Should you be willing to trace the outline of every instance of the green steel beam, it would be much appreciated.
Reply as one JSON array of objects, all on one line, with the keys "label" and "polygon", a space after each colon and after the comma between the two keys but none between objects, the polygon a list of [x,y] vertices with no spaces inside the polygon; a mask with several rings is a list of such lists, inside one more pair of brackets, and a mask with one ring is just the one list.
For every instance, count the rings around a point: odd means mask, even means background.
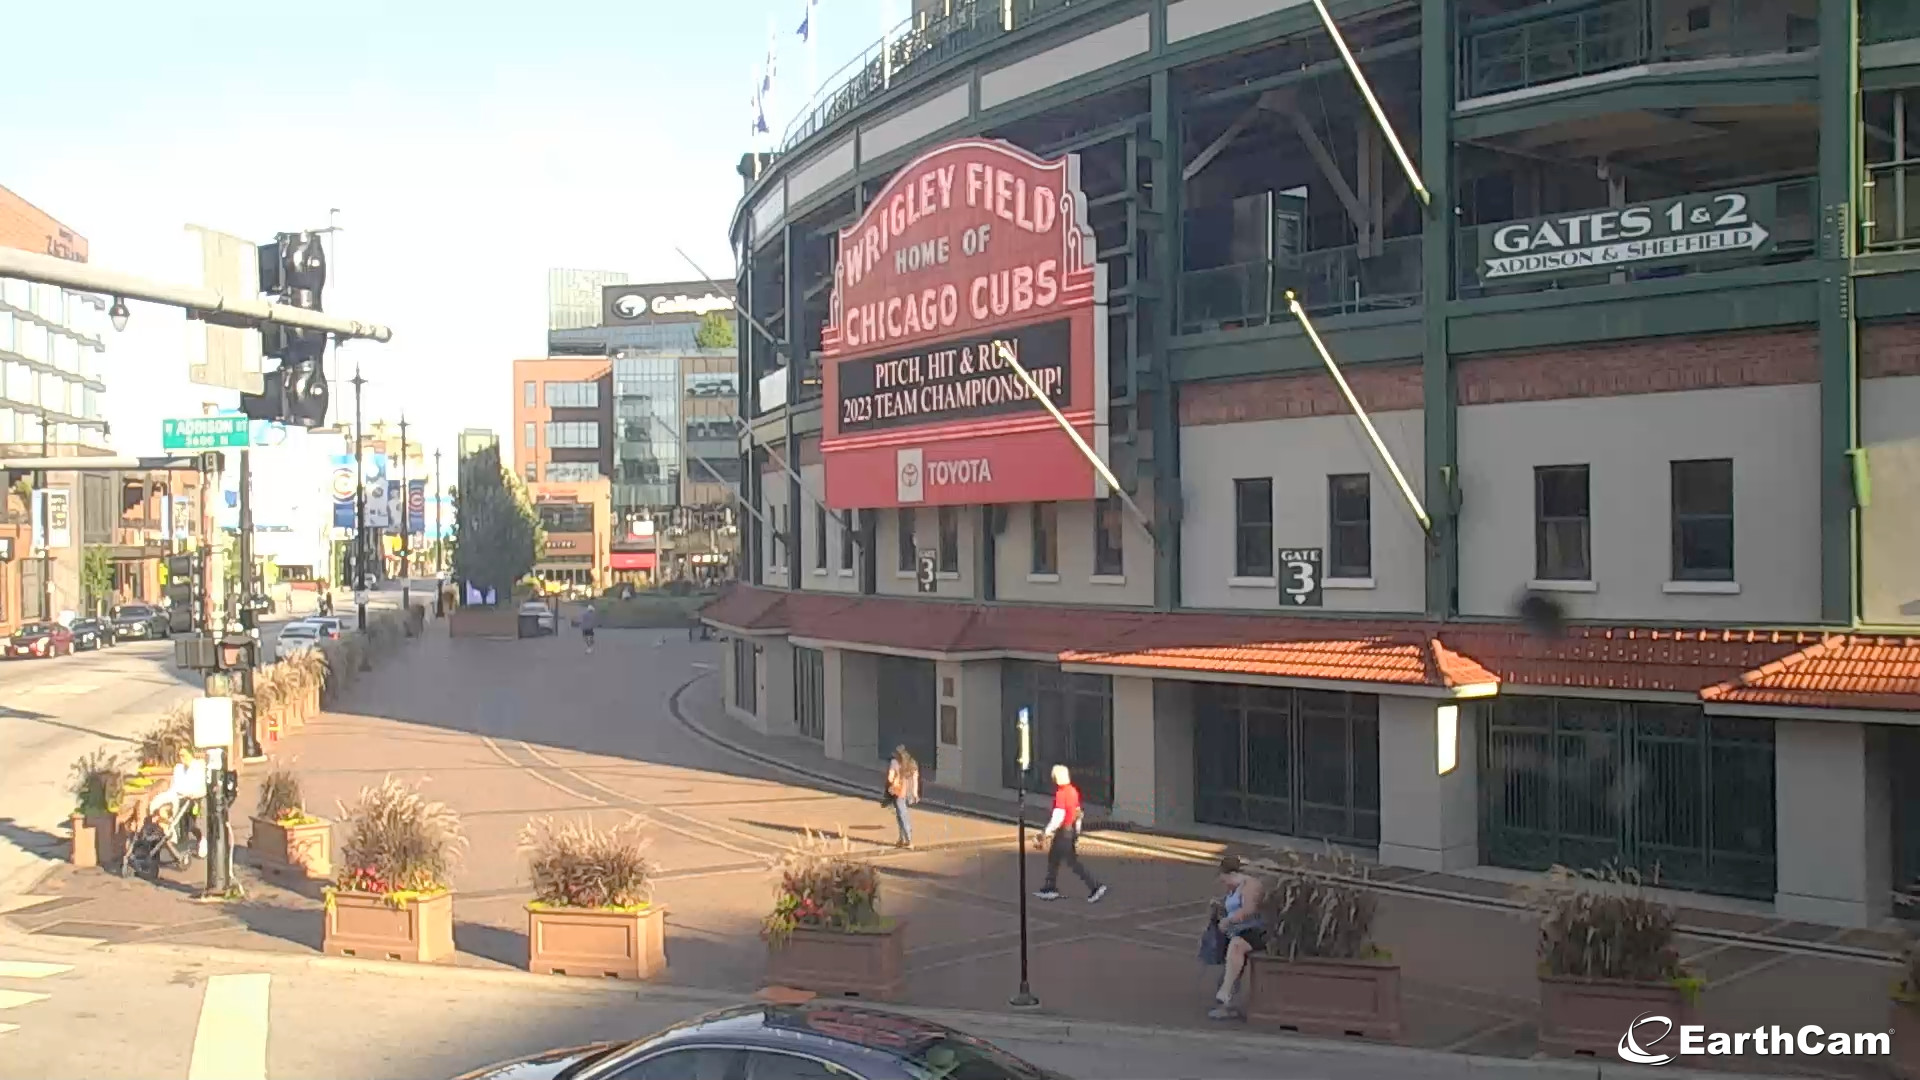
[{"label": "green steel beam", "polygon": [[1453,136],[1460,140],[1480,140],[1610,113],[1665,110],[1684,106],[1694,108],[1776,105],[1813,102],[1818,95],[1813,65],[1809,62],[1778,65],[1785,70],[1734,68],[1683,76],[1671,75],[1637,77],[1599,87],[1543,88],[1540,94],[1496,106],[1480,106],[1455,117]]},{"label": "green steel beam", "polygon": [[[806,238],[807,228],[788,223],[783,244],[785,307],[782,329],[786,359],[787,402],[795,402],[799,399],[802,351],[804,347],[804,288],[802,280],[803,253],[801,247]],[[802,522],[811,516],[811,500],[803,491],[797,474],[801,467],[798,435],[789,422],[780,455],[792,468],[794,475],[787,476],[786,547],[787,587],[796,591],[802,588],[803,567],[806,563],[802,539],[805,532]]]},{"label": "green steel beam", "polygon": [[1820,433],[1821,612],[1824,623],[1856,625],[1860,611],[1858,510],[1853,480],[1854,452],[1858,445],[1857,340],[1853,293],[1852,264],[1858,225],[1855,209],[1861,194],[1861,130],[1859,110],[1858,21],[1856,2],[1821,3],[1819,13],[1819,181],[1821,278],[1819,283]]},{"label": "green steel beam", "polygon": [[1164,611],[1181,606],[1181,491],[1177,405],[1178,386],[1173,377],[1174,358],[1170,347],[1175,338],[1176,322],[1175,300],[1181,260],[1180,222],[1183,215],[1183,138],[1180,123],[1180,103],[1168,72],[1160,70],[1149,79],[1151,103],[1149,132],[1158,150],[1151,163],[1153,211],[1159,215],[1163,227],[1148,232],[1156,246],[1152,270],[1164,287],[1153,305],[1149,340],[1143,343],[1160,375],[1152,384],[1152,442],[1155,585],[1155,604]]},{"label": "green steel beam", "polygon": [[[1319,370],[1323,364],[1298,325],[1278,323],[1256,329],[1181,336],[1172,349],[1172,375],[1178,382]],[[1424,355],[1422,309],[1384,313],[1368,313],[1315,321],[1329,349],[1343,366],[1414,360]]]},{"label": "green steel beam", "polygon": [[1454,14],[1452,0],[1421,0],[1422,40],[1421,110],[1421,163],[1432,196],[1423,224],[1422,382],[1425,478],[1423,499],[1434,519],[1426,541],[1426,614],[1443,619],[1458,611],[1458,499],[1456,382],[1450,360],[1447,312],[1455,272],[1451,245],[1456,234],[1453,187],[1453,117],[1455,58]]}]

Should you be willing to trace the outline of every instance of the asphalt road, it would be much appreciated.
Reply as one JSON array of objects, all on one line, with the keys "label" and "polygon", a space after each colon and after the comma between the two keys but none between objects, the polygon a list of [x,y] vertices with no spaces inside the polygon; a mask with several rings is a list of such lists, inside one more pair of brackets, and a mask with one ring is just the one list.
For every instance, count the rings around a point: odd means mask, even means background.
[{"label": "asphalt road", "polygon": [[[177,947],[88,950],[0,936],[0,1003],[15,1002],[0,1012],[0,1080],[147,1080],[156,1076],[201,1080],[444,1080],[485,1064],[597,1040],[638,1038],[740,999],[650,987],[625,989],[453,970],[283,957],[196,953]],[[1520,1080],[1592,1078],[1592,1063],[1478,1063],[1466,1057],[1197,1031],[1185,1032],[1072,1024],[1052,1019],[933,1012],[927,1017],[964,1029],[1030,1062],[1085,1080],[1276,1080],[1293,1077],[1327,1080],[1491,1080],[1489,1070]]]},{"label": "asphalt road", "polygon": [[[0,762],[5,762],[5,782],[0,784],[0,899],[22,890],[45,866],[46,858],[65,858],[63,825],[74,803],[68,788],[71,768],[80,757],[102,747],[120,751],[131,750],[141,732],[175,703],[201,691],[200,676],[174,667],[171,640],[141,641],[51,659],[0,661]],[[279,614],[260,626],[263,646],[270,656],[280,628],[294,616]]]}]

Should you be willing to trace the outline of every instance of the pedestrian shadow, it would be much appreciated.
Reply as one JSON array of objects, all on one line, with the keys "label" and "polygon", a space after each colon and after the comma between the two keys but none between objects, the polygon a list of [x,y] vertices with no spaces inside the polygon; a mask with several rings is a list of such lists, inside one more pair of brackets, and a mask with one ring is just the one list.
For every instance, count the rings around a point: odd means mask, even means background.
[{"label": "pedestrian shadow", "polygon": [[71,845],[71,839],[68,835],[54,833],[25,825],[10,817],[0,817],[0,838],[23,851],[53,857],[57,856]]}]

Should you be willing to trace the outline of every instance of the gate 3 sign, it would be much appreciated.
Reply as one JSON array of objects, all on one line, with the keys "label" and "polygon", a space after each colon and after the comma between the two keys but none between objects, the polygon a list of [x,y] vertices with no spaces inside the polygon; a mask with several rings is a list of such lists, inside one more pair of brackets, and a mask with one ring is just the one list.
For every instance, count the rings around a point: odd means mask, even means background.
[{"label": "gate 3 sign", "polygon": [[1774,242],[1768,226],[1775,223],[1775,189],[1770,186],[1694,194],[1624,206],[1479,226],[1479,278],[1493,281],[1697,261],[1721,256],[1758,254]]},{"label": "gate 3 sign", "polygon": [[1085,441],[1104,457],[1107,452],[1106,270],[1097,263],[1074,155],[1047,162],[1003,141],[967,138],[930,151],[898,171],[855,225],[841,231],[830,314],[822,335],[826,399],[821,440],[827,503],[836,509],[1091,499],[1105,492],[1094,470],[1000,353],[1009,349]]}]

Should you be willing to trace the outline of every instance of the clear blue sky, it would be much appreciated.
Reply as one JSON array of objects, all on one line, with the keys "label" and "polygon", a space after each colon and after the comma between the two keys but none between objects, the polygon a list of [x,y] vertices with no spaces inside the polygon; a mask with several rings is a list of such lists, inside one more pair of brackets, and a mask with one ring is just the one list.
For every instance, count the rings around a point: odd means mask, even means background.
[{"label": "clear blue sky", "polygon": [[[277,5],[210,0],[179,4],[111,0],[91,5],[11,5],[0,19],[8,42],[5,139],[0,139],[0,181],[89,239],[94,264],[179,282],[197,279],[183,226],[194,223],[256,239],[326,224],[333,206],[344,229],[325,308],[394,328],[392,344],[348,346],[365,364],[368,419],[405,413],[426,441],[447,446],[460,427],[507,428],[511,359],[543,352],[547,268],[624,269],[643,280],[692,277],[673,249],[681,245],[712,275],[732,275],[726,224],[742,189],[734,167],[751,144],[749,98],[773,28],[781,51],[771,120],[776,135],[809,94],[807,52],[795,35],[805,0],[651,0],[457,4],[436,0]],[[136,304],[130,329],[108,341],[108,414],[119,450],[157,451],[161,417],[191,414],[218,394],[185,381],[185,322],[173,311]],[[820,0],[814,69],[821,80],[876,40],[906,1]]]}]

